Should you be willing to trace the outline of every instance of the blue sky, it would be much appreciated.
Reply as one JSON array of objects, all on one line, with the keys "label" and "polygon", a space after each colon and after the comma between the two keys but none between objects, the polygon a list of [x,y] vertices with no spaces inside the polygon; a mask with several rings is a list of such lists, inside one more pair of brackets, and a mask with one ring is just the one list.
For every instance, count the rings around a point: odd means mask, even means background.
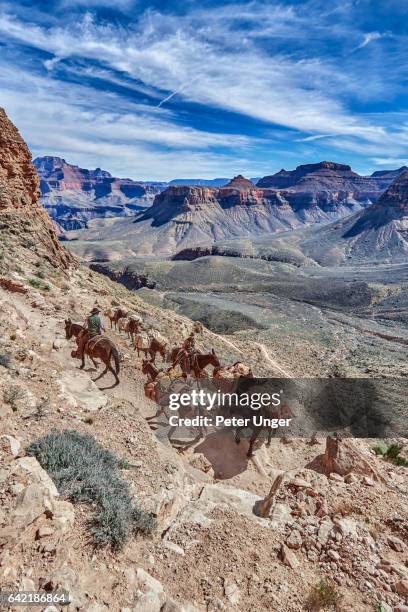
[{"label": "blue sky", "polygon": [[408,164],[408,43],[408,3],[398,0],[298,0],[278,2],[251,2],[107,0],[17,0],[0,2],[0,101],[29,144],[34,155],[56,154],[84,167],[102,167],[117,175],[139,179],[166,180],[177,177],[260,176],[297,165],[327,159],[351,164],[354,169],[363,173]]}]

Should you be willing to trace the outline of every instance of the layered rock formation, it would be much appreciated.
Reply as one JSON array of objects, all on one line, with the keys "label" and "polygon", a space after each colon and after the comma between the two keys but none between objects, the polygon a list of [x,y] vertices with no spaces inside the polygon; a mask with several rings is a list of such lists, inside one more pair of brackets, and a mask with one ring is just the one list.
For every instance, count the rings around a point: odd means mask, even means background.
[{"label": "layered rock formation", "polygon": [[381,194],[406,168],[402,167],[397,170],[376,171],[370,176],[362,176],[353,171],[349,165],[324,161],[319,163],[300,165],[294,171],[281,170],[276,174],[264,177],[258,181],[257,186],[263,188],[272,188],[280,190],[288,190],[313,194],[315,198],[321,192],[339,192],[339,194],[352,194],[354,198],[360,201],[367,199],[375,202]]},{"label": "layered rock formation", "polygon": [[408,171],[398,176],[376,203],[354,215],[322,227],[310,228],[301,231],[292,236],[271,238],[269,248],[279,252],[291,249],[317,262],[323,266],[330,266],[352,262],[353,264],[374,262],[391,263],[408,262]]},{"label": "layered rock formation", "polygon": [[385,191],[392,181],[393,181],[406,171],[408,171],[408,166],[403,166],[396,170],[389,170],[377,171],[372,174],[370,178],[375,181],[378,186],[379,190]]},{"label": "layered rock formation", "polygon": [[377,203],[370,207],[345,231],[343,238],[352,242],[351,250],[357,254],[363,250],[369,256],[392,258],[393,260],[408,259],[408,170],[395,180],[381,197]]},{"label": "layered rock formation", "polygon": [[374,172],[371,176],[362,176],[354,172],[349,165],[340,164],[324,161],[316,164],[299,165],[294,171],[287,171],[283,169],[274,175],[264,177],[257,183],[257,187],[285,190],[286,197],[295,210],[299,210],[317,206],[326,211],[334,211],[338,209],[338,217],[345,216],[340,213],[344,207],[350,207],[354,202],[354,210],[358,209],[355,205],[366,206],[377,201],[386,188],[404,171],[405,167],[395,170]]},{"label": "layered rock formation", "polygon": [[162,183],[146,183],[134,181],[128,178],[122,179],[114,177],[108,172],[97,168],[93,170],[84,169],[68,163],[63,158],[47,156],[34,159],[34,165],[40,178],[41,200],[51,216],[65,230],[83,228],[91,218],[102,218],[116,216],[129,216],[152,204],[154,197],[166,185]]},{"label": "layered rock formation", "polygon": [[288,189],[310,191],[315,193],[321,190],[358,191],[362,188],[364,192],[371,190],[376,192],[375,181],[370,182],[369,177],[363,177],[354,172],[349,165],[335,163],[333,162],[324,161],[319,163],[301,165],[291,172],[284,169],[273,175],[263,177],[256,185],[261,188]]},{"label": "layered rock formation", "polygon": [[[90,231],[71,235],[86,241],[102,243],[106,240],[119,242],[117,254],[110,241],[111,253],[107,255],[107,259],[152,254],[173,254],[183,249],[211,247],[215,241],[222,241],[256,237],[318,223],[326,224],[352,215],[376,202],[384,189],[401,170],[389,171],[370,177],[361,176],[351,170],[350,166],[328,162],[300,166],[294,171],[281,171],[275,175],[263,178],[256,185],[241,175],[235,177],[225,185],[217,188],[192,185],[171,185],[155,197],[153,205],[134,219],[91,225]],[[80,248],[87,258],[100,258],[100,248],[94,245]]]},{"label": "layered rock formation", "polygon": [[30,151],[14,125],[8,118],[4,110],[0,108],[0,217],[1,229],[5,236],[8,231],[14,234],[20,234],[28,248],[44,248],[44,255],[55,265],[66,268],[73,263],[73,256],[59,245],[55,230],[47,214],[39,202],[39,180],[32,163]]}]

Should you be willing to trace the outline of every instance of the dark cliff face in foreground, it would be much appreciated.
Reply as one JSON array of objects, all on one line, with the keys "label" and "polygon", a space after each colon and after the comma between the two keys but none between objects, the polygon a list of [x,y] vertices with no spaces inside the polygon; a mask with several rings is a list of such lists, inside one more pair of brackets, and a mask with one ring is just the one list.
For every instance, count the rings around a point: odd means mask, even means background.
[{"label": "dark cliff face in foreground", "polygon": [[63,158],[48,156],[34,159],[34,165],[40,178],[41,201],[52,217],[61,226],[66,230],[83,228],[91,218],[100,218],[131,215],[151,205],[155,196],[164,187],[164,183],[147,183],[113,177],[110,173],[99,168],[92,170],[82,168],[68,163]]},{"label": "dark cliff face in foreground", "polygon": [[39,180],[32,162],[30,151],[14,125],[8,118],[4,110],[0,108],[0,218],[1,230],[5,236],[7,232],[20,236],[28,248],[32,248],[41,253],[55,266],[67,268],[75,262],[71,254],[61,247],[58,241],[55,229],[48,215],[39,202]]}]

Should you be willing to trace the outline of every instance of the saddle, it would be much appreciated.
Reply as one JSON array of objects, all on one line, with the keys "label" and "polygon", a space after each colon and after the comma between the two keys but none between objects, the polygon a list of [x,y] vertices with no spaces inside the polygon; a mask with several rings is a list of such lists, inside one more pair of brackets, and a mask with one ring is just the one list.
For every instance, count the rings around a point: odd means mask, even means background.
[{"label": "saddle", "polygon": [[108,338],[106,336],[102,335],[96,335],[89,338],[85,345],[88,350],[93,350],[98,343],[103,340],[106,340],[110,342]]}]

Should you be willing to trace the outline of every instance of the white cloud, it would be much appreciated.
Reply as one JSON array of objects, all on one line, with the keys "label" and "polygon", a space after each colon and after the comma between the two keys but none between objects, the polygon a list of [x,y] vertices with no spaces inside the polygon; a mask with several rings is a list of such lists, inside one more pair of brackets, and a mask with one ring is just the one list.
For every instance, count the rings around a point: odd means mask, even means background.
[{"label": "white cloud", "polygon": [[383,38],[391,35],[389,32],[381,33],[377,31],[373,31],[365,34],[362,41],[357,47],[357,49],[361,49],[365,47],[370,44],[370,43]]},{"label": "white cloud", "polygon": [[[251,39],[264,31],[268,36],[273,27],[276,36],[292,34],[293,38],[301,25],[289,10],[252,3],[250,9],[229,7],[205,12],[199,10],[183,17],[164,16],[151,11],[146,13],[136,28],[128,29],[110,25],[97,25],[89,12],[80,23],[47,29],[23,23],[6,15],[0,16],[0,32],[52,53],[59,57],[78,57],[99,61],[153,87],[168,91],[168,101],[176,91],[187,100],[236,112],[271,123],[311,133],[325,131],[378,142],[381,138],[381,128],[371,125],[362,117],[357,117],[347,111],[340,100],[338,83],[344,78],[337,76],[332,66],[315,59],[294,60],[289,56],[265,54]],[[242,32],[233,29],[237,17],[253,20],[258,26],[245,32],[244,42]]]},{"label": "white cloud", "polygon": [[372,158],[371,157],[371,161],[377,165],[390,167],[392,169],[397,167],[398,166],[408,166],[408,158],[374,158],[376,157]]},{"label": "white cloud", "polygon": [[[268,124],[288,127],[288,139],[311,144],[321,142],[336,149],[375,157],[379,150],[392,157],[400,157],[407,142],[407,130],[400,124],[388,126],[386,117],[354,112],[348,107],[346,94],[370,98],[372,91],[384,93],[381,80],[370,74],[362,83],[361,70],[354,72],[351,63],[360,54],[354,54],[346,67],[321,54],[291,52],[301,42],[307,50],[311,38],[327,37],[324,20],[343,5],[339,2],[322,12],[312,0],[296,8],[254,0],[248,4],[226,5],[211,9],[194,8],[187,14],[175,16],[150,10],[140,15],[137,22],[126,27],[111,23],[96,23],[90,11],[78,20],[60,20],[60,25],[42,26],[24,21],[8,12],[0,15],[0,34],[52,54],[44,63],[49,73],[48,79],[35,78],[27,74],[4,70],[0,74],[0,102],[10,107],[31,143],[49,153],[66,150],[80,160],[87,154],[115,173],[157,178],[181,174],[220,175],[241,167],[254,174],[260,174],[269,161],[251,166],[251,147],[258,144],[255,139],[195,129],[179,125],[179,118],[171,112],[173,97],[215,108],[235,112]],[[75,66],[64,64],[64,69],[99,78],[157,98],[156,108],[133,104],[123,97],[53,80],[55,67],[63,59],[81,60]],[[359,49],[391,33],[370,32],[364,34],[340,22],[331,35],[350,41],[348,51],[362,38]],[[74,0],[75,4],[90,8],[110,4],[105,0]],[[129,8],[132,0],[119,0],[121,8]],[[276,51],[283,39],[288,51]],[[28,118],[24,106],[29,102],[32,117]],[[234,149],[233,153],[224,152],[225,147]]]},{"label": "white cloud", "polygon": [[[125,102],[113,95],[94,91],[81,85],[65,84],[49,79],[44,79],[25,73],[16,73],[11,69],[0,65],[0,105],[5,107],[36,156],[50,154],[66,157],[70,162],[89,167],[92,159],[92,165],[102,167],[121,177],[126,176],[136,179],[167,180],[176,176],[197,175],[209,178],[220,174],[221,168],[232,176],[237,167],[251,168],[245,156],[246,151],[251,148],[253,141],[244,136],[205,132],[188,127],[179,126],[172,121],[172,113],[168,111]],[[228,147],[234,148],[234,155],[228,154]],[[219,147],[225,148],[225,153],[216,152]],[[116,106],[116,113],[110,109]]]}]

